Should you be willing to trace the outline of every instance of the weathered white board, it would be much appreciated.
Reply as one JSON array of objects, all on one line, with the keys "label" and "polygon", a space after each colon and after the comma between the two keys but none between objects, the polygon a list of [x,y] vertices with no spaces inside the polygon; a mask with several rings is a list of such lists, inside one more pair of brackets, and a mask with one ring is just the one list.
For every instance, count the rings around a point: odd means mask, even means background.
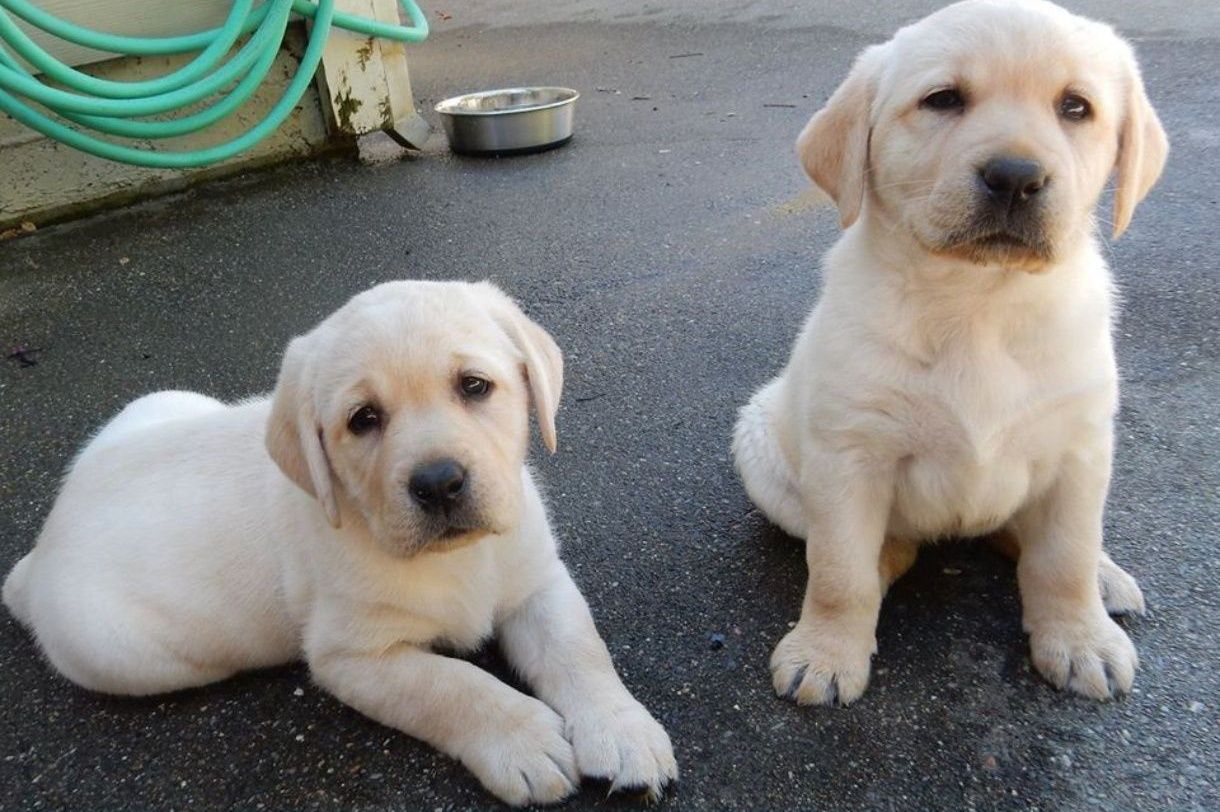
[{"label": "weathered white board", "polygon": [[[161,0],[32,0],[43,10],[74,23],[109,33],[136,36],[169,36],[202,30],[222,24],[231,6],[231,0],[189,0],[185,2]],[[62,62],[72,65],[83,65],[112,58],[112,54],[88,49],[44,34],[17,20],[38,44]]]},{"label": "weathered white board", "polygon": [[[420,147],[428,133],[428,126],[415,110],[407,67],[407,50],[410,46],[396,41],[372,38],[349,31],[335,29],[328,40],[319,74],[319,92],[328,101],[335,131],[353,135],[360,135],[377,131],[385,131],[405,146]],[[336,8],[346,12],[397,24],[400,20],[397,0],[337,0]]]},{"label": "weathered white board", "polygon": [[[406,146],[419,146],[428,135],[428,126],[414,109],[406,59],[408,46],[398,42],[370,38],[335,27],[328,41],[318,79],[320,95],[328,102],[328,118],[335,132],[356,136],[382,129]],[[93,29],[118,34],[140,36],[169,36],[197,31],[221,25],[231,7],[231,0],[35,0],[41,8],[59,17]],[[18,21],[37,43],[59,60],[71,65],[82,65],[108,60],[114,55],[85,48],[51,37]],[[395,23],[400,22],[398,0],[337,0],[336,7],[343,11]]]}]

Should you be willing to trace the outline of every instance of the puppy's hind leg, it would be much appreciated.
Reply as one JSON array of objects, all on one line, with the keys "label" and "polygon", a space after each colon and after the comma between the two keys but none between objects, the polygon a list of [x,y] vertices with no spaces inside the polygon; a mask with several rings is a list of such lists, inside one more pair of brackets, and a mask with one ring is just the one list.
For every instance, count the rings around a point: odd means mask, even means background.
[{"label": "puppy's hind leg", "polygon": [[[768,518],[790,535],[803,539],[807,536],[807,526],[795,479],[778,443],[774,421],[782,378],[776,378],[758,391],[740,411],[733,438],[733,454],[737,469],[749,496]],[[883,593],[914,564],[918,551],[917,543],[889,536],[884,543],[878,562],[878,570]]]},{"label": "puppy's hind leg", "polygon": [[1109,615],[1143,615],[1145,611],[1145,599],[1135,578],[1114,562],[1103,550],[1099,562],[1098,579],[1102,600]]},{"label": "puppy's hind leg", "polygon": [[35,629],[40,648],[56,670],[81,687],[102,693],[132,696],[146,696],[197,687],[228,678],[239,669],[230,664],[217,663],[191,656],[189,637],[178,639],[190,634],[189,630],[167,631],[156,628],[143,628],[139,609],[123,606],[119,600],[106,609],[107,613],[88,617],[82,613],[68,619],[50,612],[35,612]]},{"label": "puppy's hind leg", "polygon": [[795,486],[795,478],[781,450],[776,433],[775,422],[782,377],[778,377],[755,393],[748,403],[741,408],[734,431],[732,450],[736,468],[748,495],[757,507],[773,522],[790,535],[803,540],[808,534],[800,498]]},{"label": "puppy's hind leg", "polygon": [[137,696],[155,694],[195,687],[227,678],[238,670],[238,666],[200,651],[195,639],[208,633],[182,622],[161,608],[133,596],[125,585],[103,587],[89,571],[70,572],[57,560],[48,561],[46,549],[37,549],[18,562],[4,584],[3,598],[12,613],[33,633],[43,654],[54,668],[78,686],[101,693]]}]

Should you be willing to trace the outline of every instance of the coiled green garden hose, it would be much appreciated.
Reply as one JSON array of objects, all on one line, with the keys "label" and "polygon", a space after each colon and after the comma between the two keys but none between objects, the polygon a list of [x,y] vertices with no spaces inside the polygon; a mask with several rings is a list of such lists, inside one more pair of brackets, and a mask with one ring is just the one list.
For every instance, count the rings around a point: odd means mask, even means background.
[{"label": "coiled green garden hose", "polygon": [[[332,25],[369,36],[417,43],[428,37],[428,22],[414,0],[398,0],[412,22],[408,28],[334,11],[334,0],[267,0],[255,10],[252,0],[235,0],[222,27],[183,36],[155,38],[118,36],[89,30],[56,17],[23,0],[0,0],[0,110],[32,129],[75,148],[106,159],[148,167],[171,168],[200,167],[227,159],[255,145],[278,127],[304,94],[318,67]],[[234,139],[212,147],[184,152],[154,151],[102,140],[63,123],[22,101],[31,101],[80,127],[112,135],[138,139],[170,138],[201,130],[228,116],[251,96],[271,68],[292,13],[313,18],[313,25],[301,63],[283,94],[261,121]],[[32,41],[6,12],[54,36],[86,47],[129,57],[200,52],[182,68],[148,81],[118,82],[90,76],[60,62]],[[149,121],[140,118],[184,109],[217,95],[218,99],[203,109],[183,117]],[[66,91],[39,81],[3,46],[7,47]],[[228,61],[216,67],[243,34],[253,33]]]}]

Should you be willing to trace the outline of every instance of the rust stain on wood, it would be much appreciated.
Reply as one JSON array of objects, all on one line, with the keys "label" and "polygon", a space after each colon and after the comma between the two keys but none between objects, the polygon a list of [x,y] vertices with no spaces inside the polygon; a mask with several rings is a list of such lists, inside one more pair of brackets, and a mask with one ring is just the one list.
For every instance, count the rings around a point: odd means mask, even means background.
[{"label": "rust stain on wood", "polygon": [[353,122],[353,117],[359,111],[363,104],[361,99],[354,97],[346,75],[341,75],[338,91],[333,98],[333,103],[336,119],[341,131],[350,133],[356,131]]},{"label": "rust stain on wood", "polygon": [[367,66],[368,62],[372,57],[375,44],[373,38],[368,38],[363,46],[356,49],[356,54],[361,70],[367,70]]}]

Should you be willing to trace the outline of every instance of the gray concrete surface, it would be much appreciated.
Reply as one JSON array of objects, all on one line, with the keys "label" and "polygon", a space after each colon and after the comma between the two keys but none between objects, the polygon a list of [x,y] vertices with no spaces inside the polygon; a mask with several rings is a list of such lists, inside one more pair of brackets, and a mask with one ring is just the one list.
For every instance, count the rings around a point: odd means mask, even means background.
[{"label": "gray concrete surface", "polygon": [[[537,461],[567,555],[627,683],[670,727],[684,774],[666,809],[1213,809],[1220,805],[1217,674],[1220,373],[1216,345],[1220,275],[1214,247],[1220,137],[1215,19],[1204,4],[1110,10],[1136,43],[1175,149],[1166,174],[1124,239],[1110,249],[1125,298],[1117,341],[1125,380],[1116,473],[1106,527],[1113,556],[1139,576],[1152,611],[1127,625],[1144,659],[1133,696],[1104,706],[1054,692],[1029,669],[1011,566],[975,544],[948,544],[926,553],[884,605],[872,687],[852,709],[800,709],[771,695],[767,654],[795,617],[804,577],[801,549],[753,512],[732,471],[726,445],[735,408],[780,364],[817,288],[816,257],[835,238],[834,216],[796,198],[806,185],[790,154],[794,133],[841,77],[856,49],[930,7],[930,2],[790,4],[760,22],[748,2],[683,2],[649,16],[640,2],[562,23],[547,3],[528,0],[504,20],[457,3],[411,63],[421,104],[461,90],[522,82],[562,82],[584,90],[576,139],[562,151],[494,162],[450,158],[442,152],[370,166],[336,160],[283,169],[0,244],[0,343],[42,348],[36,367],[0,364],[0,566],[7,568],[32,543],[72,449],[126,400],[157,387],[187,387],[230,398],[270,388],[283,343],[369,283],[401,276],[496,279],[551,328],[568,354],[568,386],[560,416],[560,454]],[[25,633],[5,617],[0,626],[0,807],[16,809],[457,809],[495,806],[458,765],[322,695],[299,666],[249,675],[204,690],[131,702],[76,691],[46,670]],[[570,808],[629,805],[590,787]],[[499,669],[493,648],[478,659]]]}]

